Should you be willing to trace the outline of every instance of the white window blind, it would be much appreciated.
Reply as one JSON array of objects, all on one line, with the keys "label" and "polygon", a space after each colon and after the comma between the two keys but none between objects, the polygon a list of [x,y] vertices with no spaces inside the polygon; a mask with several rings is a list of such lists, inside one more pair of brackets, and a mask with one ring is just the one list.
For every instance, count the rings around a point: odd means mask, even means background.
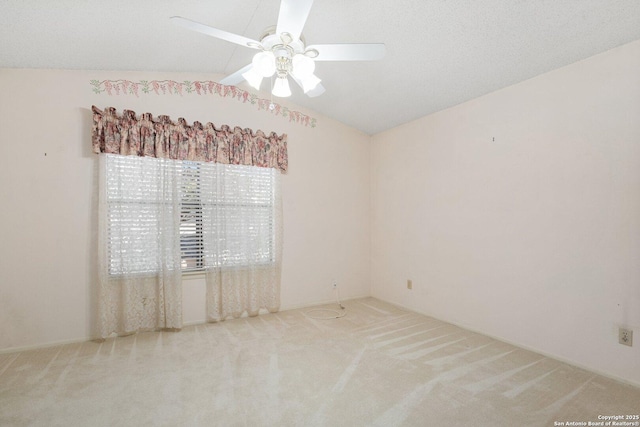
[{"label": "white window blind", "polygon": [[270,168],[216,164],[200,164],[202,189],[201,196],[205,233],[211,233],[206,240],[205,248],[206,258],[205,263],[207,267],[234,267],[274,263],[275,213],[274,208],[275,202],[274,187],[277,171]]},{"label": "white window blind", "polygon": [[274,184],[277,171],[271,168],[169,160],[129,156],[107,156],[108,245],[109,273],[117,274],[154,272],[161,268],[162,254],[158,253],[157,239],[176,239],[180,251],[182,271],[196,271],[210,268],[252,266],[275,262],[275,205]]},{"label": "white window blind", "polygon": [[201,197],[200,170],[199,164],[195,162],[182,162],[181,205],[180,228],[180,237],[182,269],[186,271],[195,271],[203,269],[204,265],[203,248],[203,230]]}]

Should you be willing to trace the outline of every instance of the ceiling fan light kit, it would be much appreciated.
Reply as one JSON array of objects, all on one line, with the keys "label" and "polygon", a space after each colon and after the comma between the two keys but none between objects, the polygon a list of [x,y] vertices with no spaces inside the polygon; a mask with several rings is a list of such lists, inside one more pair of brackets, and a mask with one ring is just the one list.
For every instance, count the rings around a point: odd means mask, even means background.
[{"label": "ceiling fan light kit", "polygon": [[273,75],[276,71],[276,67],[275,56],[273,52],[269,51],[263,51],[256,54],[253,58],[252,62],[253,68],[260,76],[265,77],[269,77]]},{"label": "ceiling fan light kit", "polygon": [[183,27],[250,48],[260,50],[253,58],[250,64],[222,79],[220,83],[227,85],[236,85],[244,80],[255,89],[259,90],[263,79],[276,77],[272,89],[272,95],[279,97],[291,96],[289,76],[301,87],[304,93],[311,97],[319,96],[325,91],[320,78],[315,75],[315,61],[375,60],[382,59],[385,53],[385,44],[332,44],[307,46],[301,33],[314,0],[281,0],[277,25],[267,29],[259,42],[242,36],[221,30],[178,16],[171,17],[172,22]]},{"label": "ceiling fan light kit", "polygon": [[263,79],[263,76],[258,73],[255,68],[252,68],[247,71],[243,73],[242,72],[242,77],[247,81],[250,86],[257,90],[259,90]]},{"label": "ceiling fan light kit", "polygon": [[242,73],[242,77],[255,89],[259,90],[262,83],[262,79],[276,76],[276,80],[273,86],[272,94],[277,97],[287,97],[291,95],[288,79],[290,75],[302,88],[306,94],[317,86],[322,80],[313,74],[315,69],[315,62],[311,57],[316,57],[318,52],[312,48],[308,56],[304,44],[304,40],[301,35],[299,39],[294,41],[291,35],[285,32],[277,36],[275,32],[276,27],[272,27],[262,38],[261,44],[247,43],[247,47],[262,49],[252,58],[251,69]]},{"label": "ceiling fan light kit", "polygon": [[292,59],[292,74],[301,79],[313,75],[315,68],[315,63],[312,59],[307,56],[303,54],[296,54]]},{"label": "ceiling fan light kit", "polygon": [[303,89],[303,92],[306,94],[313,90],[318,86],[321,81],[318,77],[312,74],[308,76],[299,81]]},{"label": "ceiling fan light kit", "polygon": [[278,97],[287,97],[291,96],[291,92],[288,81],[287,76],[281,77],[276,78],[276,81],[273,87],[272,94]]}]

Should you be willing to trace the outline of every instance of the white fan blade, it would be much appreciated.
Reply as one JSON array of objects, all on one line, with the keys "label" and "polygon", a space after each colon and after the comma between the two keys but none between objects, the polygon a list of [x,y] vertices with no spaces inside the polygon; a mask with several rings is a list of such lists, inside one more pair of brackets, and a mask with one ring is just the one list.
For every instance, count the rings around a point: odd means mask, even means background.
[{"label": "white fan blade", "polygon": [[253,66],[251,63],[246,66],[235,72],[223,78],[220,83],[224,85],[236,85],[246,79],[241,75],[253,68]]},{"label": "white fan blade", "polygon": [[314,0],[281,0],[276,30],[276,34],[289,33],[294,41],[299,39],[300,35],[308,17],[313,1]]},{"label": "white fan blade", "polygon": [[375,44],[330,44],[314,45],[308,46],[306,50],[314,49],[318,52],[318,56],[313,59],[316,61],[358,61],[377,60],[381,59],[385,56],[386,50],[385,45],[380,42]]},{"label": "white fan blade", "polygon": [[208,35],[214,37],[250,48],[259,49],[261,45],[256,41],[243,36],[231,33],[205,25],[179,16],[174,16],[170,18],[173,23],[182,27]]}]

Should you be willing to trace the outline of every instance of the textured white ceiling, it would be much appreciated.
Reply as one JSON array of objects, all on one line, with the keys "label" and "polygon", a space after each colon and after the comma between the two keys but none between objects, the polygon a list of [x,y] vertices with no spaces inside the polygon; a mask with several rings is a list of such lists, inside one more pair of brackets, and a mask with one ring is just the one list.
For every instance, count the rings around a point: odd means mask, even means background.
[{"label": "textured white ceiling", "polygon": [[[524,80],[640,38],[640,0],[414,0],[377,2],[369,0],[315,0],[303,33],[308,44],[384,42],[387,47],[386,59],[376,62],[322,62],[317,64],[317,73],[327,91],[319,98],[308,98],[295,89],[291,100],[370,134],[375,133]],[[66,69],[175,71],[220,74],[232,73],[249,62],[254,51],[172,25],[168,17],[179,15],[231,32],[258,39],[265,28],[276,23],[280,0],[55,0],[0,0],[0,67],[19,68],[62,68]]]}]

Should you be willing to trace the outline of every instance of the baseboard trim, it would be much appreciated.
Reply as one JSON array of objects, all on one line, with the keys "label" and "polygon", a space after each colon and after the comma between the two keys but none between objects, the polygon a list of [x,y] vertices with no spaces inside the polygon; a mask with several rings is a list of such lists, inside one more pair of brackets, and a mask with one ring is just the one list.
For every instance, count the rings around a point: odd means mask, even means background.
[{"label": "baseboard trim", "polygon": [[100,338],[96,338],[87,337],[85,338],[74,339],[54,341],[42,344],[37,344],[25,346],[11,347],[3,349],[0,349],[0,354],[12,353],[19,352],[42,349],[63,345],[74,344],[92,341],[99,339]]},{"label": "baseboard trim", "polygon": [[[561,362],[605,377],[640,389],[640,382],[631,380],[581,364],[570,359],[510,340],[500,336],[494,335],[478,329],[440,318],[424,311],[408,307],[400,303],[370,295],[365,295],[361,296],[352,296],[342,299],[341,302],[372,297],[408,311],[431,317],[438,320],[491,338],[526,350],[531,351]],[[85,338],[62,340],[41,344],[0,349],[0,354],[12,353],[26,351],[34,350],[63,345],[81,343],[91,341],[98,339],[97,337],[85,337]],[[308,308],[335,303],[335,300],[326,300],[318,302],[295,304],[282,307],[279,312]],[[184,327],[204,324],[209,323],[205,321],[184,323]]]},{"label": "baseboard trim", "polygon": [[549,358],[598,375],[638,388],[640,388],[640,382],[633,381],[589,366],[583,365],[570,359],[532,347],[495,335],[454,322],[440,318],[424,311],[408,307],[400,303],[372,296],[379,300],[390,304],[408,311],[431,317],[439,321],[447,323],[472,332],[477,333],[522,349],[534,352]]},{"label": "baseboard trim", "polygon": [[[83,343],[100,339],[100,337],[87,337],[83,338],[54,341],[40,344],[12,347],[0,349],[0,354],[13,353],[48,348],[62,345]],[[335,299],[318,302],[297,304],[281,307],[279,312],[305,308],[334,303],[336,303]],[[206,324],[210,323],[205,320],[200,321],[183,322],[183,327]],[[364,296],[354,296],[341,299],[341,302],[370,297],[372,295],[368,295]],[[247,317],[246,313],[240,317]],[[265,311],[263,314],[269,313]]]},{"label": "baseboard trim", "polygon": [[[287,311],[291,310],[309,308],[321,305],[336,304],[335,298],[330,300],[326,300],[318,302],[309,303],[295,304],[287,306],[283,306],[279,311]],[[351,296],[344,298],[340,299],[340,302],[344,303],[353,300],[367,298],[371,297],[371,295],[365,295],[361,296]]]}]

